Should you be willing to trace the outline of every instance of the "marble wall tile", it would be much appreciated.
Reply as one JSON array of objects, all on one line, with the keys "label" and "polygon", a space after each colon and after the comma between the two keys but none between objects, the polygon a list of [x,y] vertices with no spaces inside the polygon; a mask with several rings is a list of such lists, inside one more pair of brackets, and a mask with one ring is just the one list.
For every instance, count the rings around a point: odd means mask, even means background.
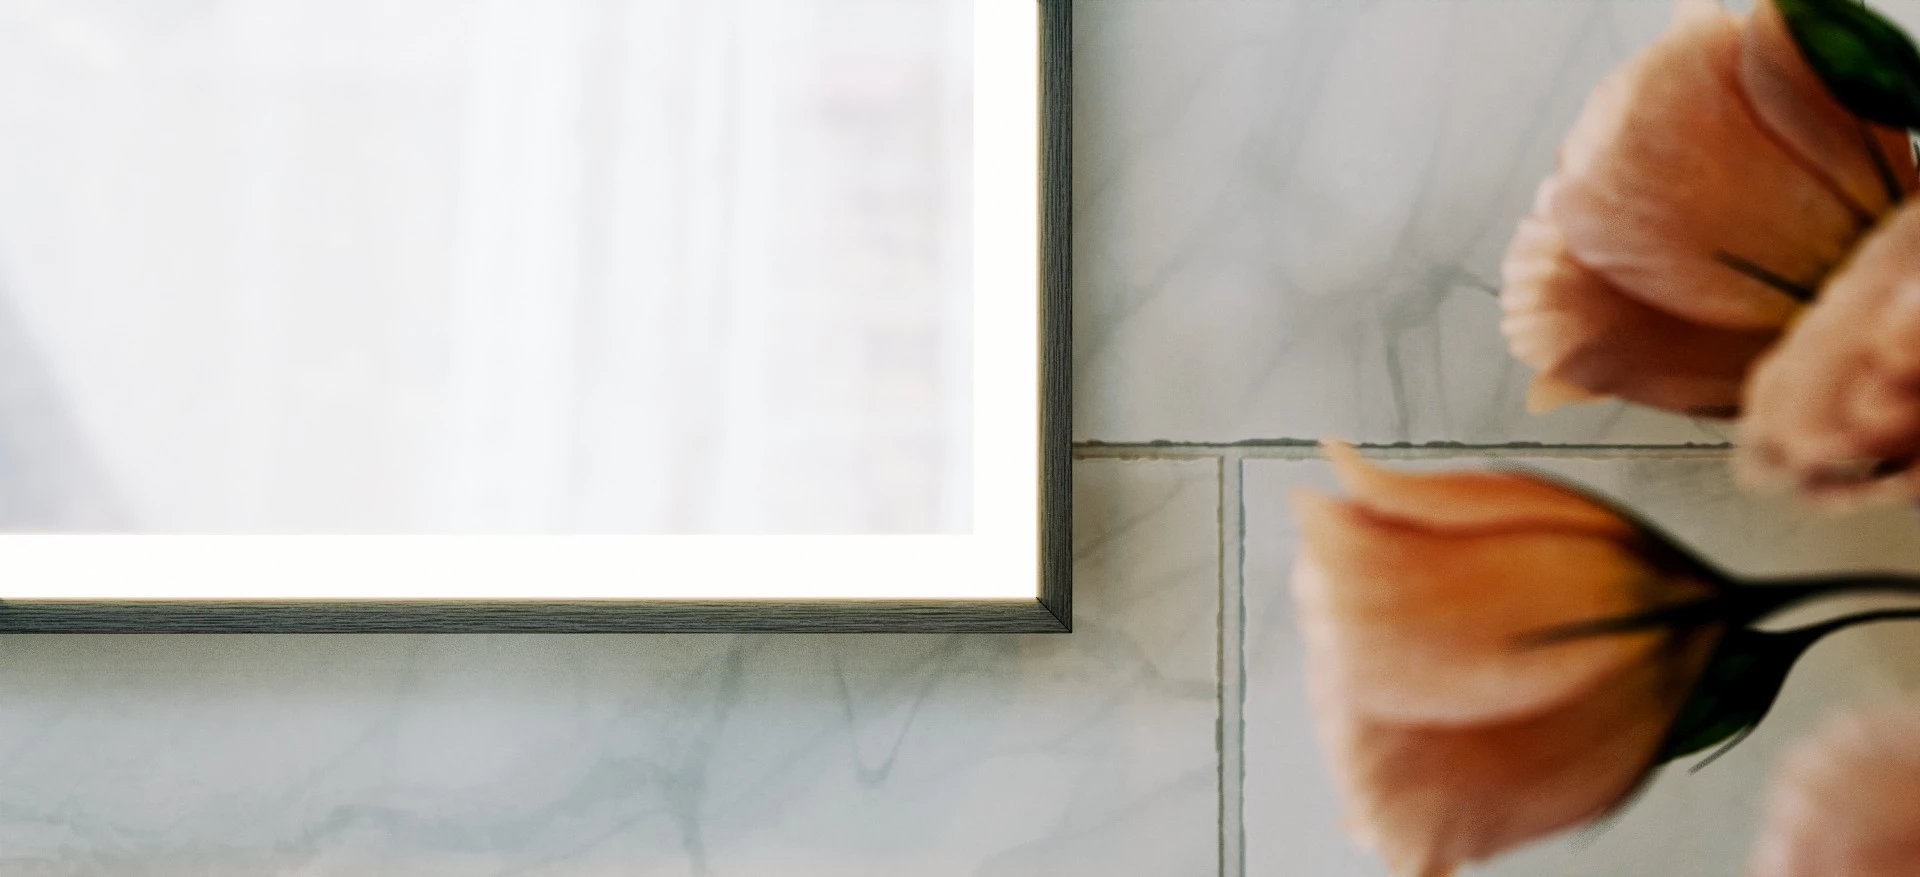
[{"label": "marble wall tile", "polygon": [[[1542,843],[1469,874],[1509,877],[1550,874],[1566,877],[1664,873],[1708,877],[1737,877],[1758,828],[1758,809],[1769,771],[1782,749],[1840,704],[1920,687],[1920,625],[1890,624],[1851,631],[1816,646],[1796,669],[1767,723],[1741,746],[1695,775],[1681,767],[1667,769],[1636,804],[1609,826]],[[1246,600],[1245,803],[1247,874],[1357,877],[1384,873],[1370,856],[1356,849],[1339,831],[1334,792],[1308,725],[1294,615],[1287,588],[1296,535],[1285,497],[1297,486],[1332,487],[1330,472],[1317,461],[1248,460],[1245,464]],[[1920,517],[1907,509],[1820,520],[1777,503],[1756,502],[1731,487],[1722,458],[1514,458],[1507,461],[1553,471],[1622,500],[1710,558],[1736,571],[1754,574],[1879,569],[1920,570]],[[1419,465],[1477,465],[1478,460]]]},{"label": "marble wall tile", "polygon": [[[1220,441],[1338,436],[1367,441],[1712,443],[1725,440],[1723,429],[1642,409],[1598,404],[1534,418],[1522,409],[1529,373],[1510,357],[1498,332],[1498,259],[1591,86],[1663,29],[1673,5],[1663,0],[1083,0],[1075,6],[1075,438],[1082,441]],[[1920,3],[1877,3],[1910,20]]]},{"label": "marble wall tile", "polygon": [[0,667],[0,873],[11,875],[347,875],[804,877],[808,875],[1208,875],[1218,864],[1217,662],[1219,477],[1215,463],[1088,461],[1077,469],[1077,630],[1069,636],[727,636],[7,637]]}]

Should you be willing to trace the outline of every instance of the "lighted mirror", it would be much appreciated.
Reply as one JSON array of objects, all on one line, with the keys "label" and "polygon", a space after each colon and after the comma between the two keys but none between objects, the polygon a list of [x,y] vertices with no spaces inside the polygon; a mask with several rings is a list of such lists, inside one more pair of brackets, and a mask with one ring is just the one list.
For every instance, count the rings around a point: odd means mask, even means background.
[{"label": "lighted mirror", "polygon": [[0,0],[0,630],[1065,630],[1068,624],[1066,131],[1068,3],[1031,0],[180,0],[131,3]]}]

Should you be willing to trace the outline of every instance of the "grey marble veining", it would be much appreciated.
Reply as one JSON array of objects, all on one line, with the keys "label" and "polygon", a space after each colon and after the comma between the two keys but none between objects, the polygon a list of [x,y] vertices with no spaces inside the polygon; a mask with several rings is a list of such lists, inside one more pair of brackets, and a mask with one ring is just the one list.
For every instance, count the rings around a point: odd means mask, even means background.
[{"label": "grey marble veining", "polygon": [[8,637],[0,667],[0,875],[411,875],[687,875],[721,877],[1214,874],[1218,864],[1217,645],[1219,574],[1217,465],[1086,461],[1078,469],[1076,632],[1068,636],[198,637]]},{"label": "grey marble veining", "polygon": [[1076,440],[1115,442],[1343,437],[1367,441],[1712,443],[1725,440],[1721,429],[1637,408],[1596,404],[1535,418],[1523,410],[1528,372],[1508,355],[1497,325],[1498,260],[1591,86],[1663,28],[1673,4],[1656,0],[1085,0],[1075,6]]},{"label": "grey marble veining", "polygon": [[[1774,762],[1784,748],[1842,704],[1920,686],[1920,624],[1891,624],[1849,631],[1819,645],[1797,666],[1771,716],[1746,742],[1695,775],[1686,771],[1696,758],[1664,771],[1640,799],[1616,821],[1531,847],[1468,874],[1508,877],[1551,874],[1572,877],[1608,877],[1625,873],[1666,873],[1705,877],[1737,877],[1759,827],[1759,803]],[[1247,875],[1307,873],[1320,877],[1377,877],[1381,868],[1342,835],[1330,777],[1312,735],[1305,706],[1300,646],[1287,582],[1297,535],[1285,497],[1296,487],[1333,488],[1329,468],[1317,461],[1248,460],[1245,464],[1246,726],[1244,819],[1247,837]],[[1904,510],[1819,520],[1777,503],[1757,503],[1730,485],[1724,459],[1607,458],[1504,459],[1557,473],[1623,501],[1711,559],[1744,574],[1814,573],[1849,569],[1920,571],[1920,515]],[[1424,465],[1483,466],[1485,459],[1466,458]]]}]

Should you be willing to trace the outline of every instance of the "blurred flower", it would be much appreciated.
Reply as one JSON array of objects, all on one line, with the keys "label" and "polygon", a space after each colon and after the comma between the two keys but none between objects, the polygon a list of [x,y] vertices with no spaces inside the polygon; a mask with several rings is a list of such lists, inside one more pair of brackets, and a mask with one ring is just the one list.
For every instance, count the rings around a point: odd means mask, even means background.
[{"label": "blurred flower", "polygon": [[1606,619],[1630,618],[1710,601],[1716,592],[1713,577],[1658,537],[1599,503],[1558,485],[1516,474],[1478,473],[1412,474],[1373,468],[1350,448],[1335,444],[1326,449],[1351,496],[1345,500],[1307,491],[1294,498],[1303,540],[1293,579],[1317,724],[1343,787],[1354,832],[1377,849],[1399,873],[1428,877],[1602,815],[1623,800],[1652,770],[1718,639],[1718,624],[1670,625],[1528,643],[1531,636]]},{"label": "blurred flower", "polygon": [[1749,871],[1752,877],[1910,877],[1920,873],[1920,749],[1920,703],[1902,703],[1877,706],[1836,717],[1790,752],[1780,766],[1767,802],[1765,827]]},{"label": "blurred flower", "polygon": [[1560,151],[1558,169],[1539,187],[1532,215],[1523,220],[1502,265],[1503,330],[1515,355],[1539,373],[1529,406],[1538,412],[1565,402],[1609,396],[1696,415],[1729,416],[1736,412],[1744,374],[1876,219],[1918,186],[1905,132],[1868,124],[1835,102],[1800,53],[1774,0],[1763,0],[1742,20],[1708,0],[1680,0],[1672,26],[1657,42],[1603,81],[1592,94]]},{"label": "blurred flower", "polygon": [[1793,326],[1778,347],[1761,360],[1747,386],[1736,460],[1739,474],[1749,486],[1787,485],[1819,504],[1846,505],[1920,494],[1920,477],[1910,465],[1920,453],[1920,209],[1910,205],[1895,212],[1858,250],[1823,290],[1821,303]]}]

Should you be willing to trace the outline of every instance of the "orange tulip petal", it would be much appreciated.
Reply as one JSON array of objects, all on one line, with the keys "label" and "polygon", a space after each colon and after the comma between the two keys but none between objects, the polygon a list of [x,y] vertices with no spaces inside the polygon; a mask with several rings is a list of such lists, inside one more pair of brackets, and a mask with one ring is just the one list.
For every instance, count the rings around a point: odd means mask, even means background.
[{"label": "orange tulip petal", "polygon": [[1793,314],[1797,301],[1778,284],[1814,289],[1864,230],[1868,221],[1762,128],[1737,88],[1740,34],[1733,17],[1709,0],[1682,0],[1675,24],[1660,40],[1597,87],[1562,148],[1560,170],[1542,185],[1535,211],[1554,220],[1574,257],[1631,296],[1683,319],[1729,329],[1755,330],[1779,327]]},{"label": "orange tulip petal", "polygon": [[1622,668],[1584,695],[1554,709],[1502,723],[1454,727],[1396,723],[1366,714],[1336,685],[1310,667],[1310,690],[1320,735],[1332,758],[1353,822],[1363,827],[1360,836],[1380,852],[1397,874],[1442,877],[1460,863],[1479,861],[1533,840],[1595,819],[1618,805],[1647,776],[1658,748],[1710,649],[1712,637],[1697,635],[1666,643],[1656,658]]},{"label": "orange tulip petal", "polygon": [[1634,525],[1602,505],[1547,482],[1515,475],[1481,472],[1416,473],[1374,466],[1348,444],[1323,440],[1322,446],[1340,481],[1371,514],[1436,531],[1464,533],[1503,531],[1526,527],[1568,530],[1625,538],[1635,532]]},{"label": "orange tulip petal", "polygon": [[1567,404],[1578,404],[1604,400],[1606,396],[1582,388],[1548,374],[1538,374],[1530,384],[1526,401],[1526,410],[1531,414],[1547,414]]},{"label": "orange tulip petal", "polygon": [[1876,216],[1892,208],[1903,195],[1920,187],[1906,133],[1867,123],[1842,106],[1820,80],[1796,44],[1774,0],[1761,0],[1742,22],[1739,83],[1761,124],[1866,215]]},{"label": "orange tulip petal", "polygon": [[1659,640],[1654,633],[1587,638],[1528,648],[1521,643],[1528,635],[1578,622],[1625,615],[1696,594],[1683,582],[1664,582],[1613,539],[1576,532],[1544,530],[1487,535],[1440,534],[1373,516],[1358,506],[1308,491],[1293,499],[1303,538],[1293,586],[1303,636],[1329,672],[1342,679],[1358,709],[1377,718],[1449,724],[1486,721],[1536,711],[1579,696],[1599,680],[1646,655]]},{"label": "orange tulip petal", "polygon": [[1785,757],[1769,795],[1766,824],[1749,873],[1757,877],[1906,877],[1920,873],[1920,776],[1920,705],[1904,703],[1857,711],[1832,720]]},{"label": "orange tulip petal", "polygon": [[1737,410],[1741,384],[1757,356],[1779,337],[1775,330],[1738,332],[1685,321],[1624,294],[1598,274],[1573,260],[1555,226],[1538,216],[1523,218],[1503,264],[1502,329],[1515,356],[1544,376],[1591,393],[1604,394],[1663,409],[1704,416],[1728,416]]}]

